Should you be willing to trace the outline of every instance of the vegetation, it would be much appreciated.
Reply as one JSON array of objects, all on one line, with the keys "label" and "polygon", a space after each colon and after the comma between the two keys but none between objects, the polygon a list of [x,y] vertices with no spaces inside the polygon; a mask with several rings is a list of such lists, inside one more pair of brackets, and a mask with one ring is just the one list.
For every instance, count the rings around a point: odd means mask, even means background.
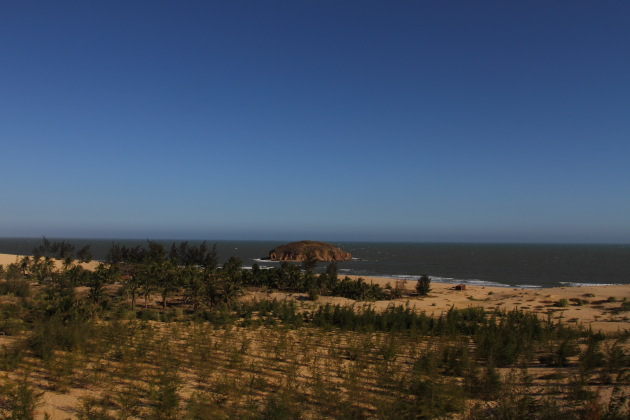
[{"label": "vegetation", "polygon": [[425,296],[429,293],[430,289],[430,278],[426,275],[422,275],[418,281],[417,282],[416,286],[416,290],[419,296]]},{"label": "vegetation", "polygon": [[[627,418],[630,371],[629,331],[608,336],[520,310],[486,312],[480,308],[451,309],[434,317],[393,302],[384,310],[378,310],[368,301],[393,298],[403,289],[398,285],[385,290],[361,280],[339,279],[335,262],[319,275],[306,260],[301,266],[284,263],[279,268],[243,270],[241,261],[232,258],[219,266],[215,247],[174,244],[169,251],[156,242],[130,249],[114,244],[108,255],[108,263],[87,271],[73,261],[58,268],[47,262],[45,254],[68,257],[71,247],[42,243],[42,256],[3,270],[0,282],[0,371],[0,418],[41,418],[43,392],[67,393],[80,389],[83,397],[74,400],[77,418],[213,419],[218,418],[373,418],[384,419],[431,418],[507,419],[512,418]],[[255,298],[242,298],[247,290],[297,292],[311,299],[275,299],[258,292]],[[314,303],[316,296],[342,296],[365,302],[346,306]]]}]

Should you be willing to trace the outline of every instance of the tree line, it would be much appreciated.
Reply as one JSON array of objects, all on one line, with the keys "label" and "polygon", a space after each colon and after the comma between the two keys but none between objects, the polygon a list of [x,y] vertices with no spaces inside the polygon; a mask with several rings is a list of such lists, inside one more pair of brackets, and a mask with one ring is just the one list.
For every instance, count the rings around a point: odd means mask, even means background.
[{"label": "tree line", "polygon": [[[89,299],[97,305],[103,301],[105,285],[119,282],[129,298],[133,310],[141,300],[145,308],[149,306],[151,295],[160,294],[162,307],[166,309],[175,294],[194,311],[223,305],[229,308],[243,293],[245,287],[263,288],[292,292],[307,293],[312,300],[316,300],[321,296],[338,296],[361,301],[369,301],[398,298],[402,295],[402,284],[384,287],[367,282],[362,278],[355,279],[338,277],[338,267],[335,261],[331,262],[322,273],[315,273],[317,259],[311,254],[300,264],[284,262],[279,267],[263,268],[256,264],[250,269],[245,269],[240,259],[232,256],[220,266],[216,244],[210,247],[205,241],[197,246],[187,242],[173,243],[169,249],[159,242],[148,240],[146,244],[130,247],[113,242],[103,262],[93,270],[84,269],[80,263],[89,262],[92,257],[89,245],[79,249],[75,254],[75,246],[66,241],[52,242],[43,236],[41,245],[33,249],[33,256],[25,256],[20,262],[1,269],[0,274],[9,279],[28,278],[44,282],[52,282],[67,286],[87,286]],[[419,295],[426,295],[430,289],[428,277],[423,276],[417,289]],[[61,260],[61,267],[55,264],[55,260]]]}]

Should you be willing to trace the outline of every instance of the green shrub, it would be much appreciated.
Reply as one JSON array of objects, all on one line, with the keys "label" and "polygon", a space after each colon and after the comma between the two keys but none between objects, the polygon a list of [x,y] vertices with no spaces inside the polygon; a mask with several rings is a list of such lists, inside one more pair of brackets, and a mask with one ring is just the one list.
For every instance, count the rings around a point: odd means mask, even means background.
[{"label": "green shrub", "polygon": [[100,398],[95,397],[91,396],[85,396],[80,399],[81,402],[80,405],[77,409],[77,418],[80,420],[113,420],[114,418],[108,414],[107,407],[103,403],[104,401]]},{"label": "green shrub", "polygon": [[189,420],[214,420],[219,417],[215,411],[216,408],[212,401],[211,396],[195,390],[188,399],[185,409],[184,419]]},{"label": "green shrub", "polygon": [[25,322],[21,319],[17,318],[8,318],[4,319],[0,319],[0,334],[7,335],[16,335],[25,330],[26,326]]},{"label": "green shrub", "polygon": [[464,407],[464,396],[462,388],[455,383],[448,381],[444,381],[437,378],[414,378],[408,391],[411,395],[412,399],[407,401],[407,407],[402,407],[401,413],[404,418],[430,418],[441,417],[445,418],[450,414],[463,411]]},{"label": "green shrub", "polygon": [[297,397],[291,392],[286,390],[279,394],[270,394],[266,401],[264,408],[259,418],[262,420],[282,420],[297,419],[301,418],[301,411],[299,408]]},{"label": "green shrub", "polygon": [[308,292],[309,299],[313,301],[317,301],[319,298],[319,290],[315,287],[311,287]]},{"label": "green shrub", "polygon": [[38,392],[32,388],[25,378],[17,384],[12,382],[7,382],[0,384],[0,417],[9,419],[31,420],[35,418],[35,411],[40,402],[43,392]]},{"label": "green shrub", "polygon": [[11,279],[0,282],[0,295],[6,295],[11,294],[17,297],[22,297],[22,298],[30,296],[30,288],[29,284],[26,280],[20,279]]},{"label": "green shrub", "polygon": [[27,340],[28,346],[35,356],[47,360],[53,355],[55,350],[73,351],[79,349],[84,346],[93,335],[94,331],[94,326],[93,322],[89,320],[71,319],[64,319],[60,315],[56,315],[48,319],[40,321],[36,324],[31,335]]},{"label": "green shrub", "polygon": [[0,370],[8,371],[12,371],[18,368],[25,354],[25,344],[22,342],[17,342],[10,346],[4,345],[0,348]]},{"label": "green shrub", "polygon": [[175,372],[160,372],[157,378],[150,384],[149,401],[153,408],[153,412],[151,418],[160,419],[175,419],[179,418],[180,404],[180,398],[178,393],[179,383],[179,378]]},{"label": "green shrub", "polygon": [[4,271],[4,277],[8,280],[18,280],[23,279],[23,274],[22,270],[18,264],[14,263],[8,265]]},{"label": "green shrub", "polygon": [[582,305],[587,304],[590,303],[586,300],[578,298],[572,298],[568,300],[574,303],[578,306],[584,306]]},{"label": "green shrub", "polygon": [[160,316],[156,311],[148,309],[142,309],[138,311],[137,311],[136,315],[139,320],[146,321],[156,321],[160,319]]},{"label": "green shrub", "polygon": [[417,292],[419,296],[426,296],[429,292],[431,290],[430,285],[431,280],[428,276],[423,274],[417,282],[416,287],[416,292]]},{"label": "green shrub", "polygon": [[554,306],[559,307],[568,307],[569,305],[569,300],[562,298],[554,303]]}]

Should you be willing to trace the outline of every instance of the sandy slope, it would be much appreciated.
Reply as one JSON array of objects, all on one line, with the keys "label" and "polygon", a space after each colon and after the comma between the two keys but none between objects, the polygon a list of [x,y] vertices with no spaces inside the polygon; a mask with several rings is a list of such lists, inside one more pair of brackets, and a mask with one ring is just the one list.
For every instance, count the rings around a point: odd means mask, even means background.
[{"label": "sandy slope", "polygon": [[[425,297],[419,297],[414,294],[415,282],[411,281],[401,284],[406,290],[405,297],[394,301],[383,301],[367,303],[384,310],[388,305],[407,305],[430,314],[439,315],[451,308],[482,307],[488,310],[498,309],[510,310],[517,307],[522,309],[539,313],[543,316],[549,314],[554,318],[608,332],[622,331],[630,328],[630,312],[618,311],[624,298],[630,300],[630,284],[617,286],[590,286],[529,289],[506,288],[483,286],[466,286],[466,290],[456,290],[452,284],[432,283],[430,293]],[[73,389],[69,394],[61,394],[54,392],[46,392],[38,412],[38,419],[44,411],[51,415],[52,419],[64,419],[72,416],[81,396],[90,391]],[[272,292],[248,292],[246,298],[260,297],[286,299],[299,299],[306,306],[329,303],[361,306],[367,304],[343,298],[322,296],[317,303],[309,301],[305,294]],[[20,261],[22,256],[0,254],[0,265],[6,266]],[[384,286],[388,283],[395,287],[397,280],[374,277],[363,277],[367,282],[371,282]],[[580,305],[572,300],[565,308],[554,304],[562,299],[581,299]],[[83,266],[93,269],[98,263],[93,262]],[[157,300],[153,299],[151,307],[157,307]],[[61,267],[61,261],[56,261],[57,267]],[[5,344],[0,337],[0,345]]]}]

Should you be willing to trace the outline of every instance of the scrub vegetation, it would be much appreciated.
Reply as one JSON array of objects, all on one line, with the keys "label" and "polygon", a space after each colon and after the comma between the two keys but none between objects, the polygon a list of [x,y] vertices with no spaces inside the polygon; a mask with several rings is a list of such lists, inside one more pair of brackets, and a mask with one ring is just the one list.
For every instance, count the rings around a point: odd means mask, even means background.
[{"label": "scrub vegetation", "polygon": [[[334,262],[321,274],[315,274],[313,260],[297,265],[286,263],[277,268],[245,270],[235,257],[218,267],[215,247],[174,244],[169,251],[154,242],[132,249],[113,244],[105,263],[87,271],[79,266],[69,243],[62,249],[44,241],[36,254],[1,270],[0,296],[0,418],[44,418],[47,414],[46,395],[65,395],[72,403],[62,407],[63,418],[96,419],[217,419],[238,418],[261,419],[365,418],[388,419],[435,418],[500,419],[539,418],[626,419],[629,411],[630,359],[628,331],[605,335],[521,310],[487,312],[480,308],[453,309],[433,317],[393,301],[385,311],[377,311],[369,302],[398,296],[399,288],[383,289],[360,280],[339,279]],[[342,296],[359,302],[348,305],[319,304],[318,296]],[[420,298],[430,291],[428,280],[416,290]],[[288,298],[289,292],[305,295],[303,300]],[[87,261],[90,251],[83,248],[80,259]],[[61,259],[64,263],[57,269],[52,259]]]}]

